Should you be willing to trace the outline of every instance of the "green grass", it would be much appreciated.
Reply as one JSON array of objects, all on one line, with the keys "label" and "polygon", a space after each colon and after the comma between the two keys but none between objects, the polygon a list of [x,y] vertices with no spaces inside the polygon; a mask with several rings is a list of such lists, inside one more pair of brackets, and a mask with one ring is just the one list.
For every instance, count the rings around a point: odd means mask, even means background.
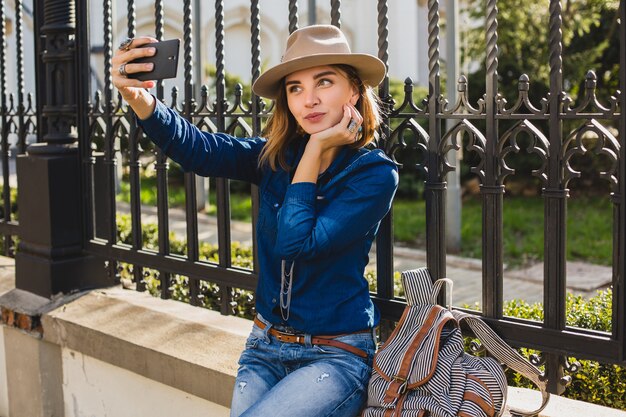
[{"label": "green grass", "polygon": [[[612,264],[612,204],[607,197],[582,197],[569,199],[568,204],[567,235],[567,252],[569,260],[581,260],[608,265]],[[508,265],[520,265],[543,259],[544,220],[544,200],[540,197],[512,197],[504,199],[503,216],[504,260]],[[424,247],[426,241],[425,232],[426,228],[425,207],[424,201],[395,200],[394,205],[394,232],[396,241],[412,246]],[[460,255],[479,259],[482,255],[482,203],[478,197],[464,202],[462,210],[461,249]]]},{"label": "green grass", "polygon": [[[242,194],[230,193],[231,216],[232,220],[251,221],[252,213],[252,206],[250,196]],[[156,206],[157,202],[157,191],[156,178],[150,177],[141,179],[141,185],[140,198],[143,205],[149,205]],[[186,200],[184,186],[177,184],[170,184],[168,187],[168,199],[170,208],[181,208],[185,206]],[[213,215],[217,214],[215,187],[211,187],[209,194],[209,203],[205,210],[206,214]],[[120,188],[120,193],[117,197],[119,201],[130,203],[130,183],[123,181]]]},{"label": "green grass", "polygon": [[[569,260],[580,260],[607,265],[612,264],[612,205],[607,197],[578,197],[568,199],[567,240],[567,252]],[[525,265],[543,259],[544,219],[544,200],[540,197],[505,197],[503,211],[504,260],[506,264],[513,266]],[[426,229],[425,204],[423,200],[407,200],[395,199],[393,211],[395,241],[410,246],[424,248],[426,243]],[[480,259],[482,250],[482,204],[480,198],[472,198],[463,202],[461,235],[462,239],[460,255]],[[251,221],[251,200],[248,194],[231,193],[231,216],[233,220]],[[141,196],[142,204],[156,205],[156,178],[143,178],[142,183]],[[171,183],[168,190],[170,207],[184,207],[185,201],[184,187]],[[210,203],[205,211],[209,215],[216,215],[215,196],[215,187],[211,187],[209,199]],[[129,186],[127,182],[122,182],[119,200],[129,202]]]}]

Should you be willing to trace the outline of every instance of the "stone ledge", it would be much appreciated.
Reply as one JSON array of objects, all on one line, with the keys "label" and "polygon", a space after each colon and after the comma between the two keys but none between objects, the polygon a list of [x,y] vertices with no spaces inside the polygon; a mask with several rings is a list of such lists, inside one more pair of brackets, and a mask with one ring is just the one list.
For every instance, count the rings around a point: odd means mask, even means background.
[{"label": "stone ledge", "polygon": [[[42,315],[43,339],[96,358],[229,408],[239,355],[251,326],[250,321],[234,317],[223,316],[218,313],[170,300],[163,300],[146,294],[114,287],[109,289],[62,297],[56,301],[60,306]],[[626,412],[552,395],[550,401],[539,417],[626,417]],[[533,390],[509,387],[508,405],[522,409],[530,409],[539,403],[539,394]],[[14,287],[14,278],[0,274],[0,289],[8,291]],[[10,268],[12,261],[0,256],[1,266]]]},{"label": "stone ledge", "polygon": [[238,360],[251,326],[251,322],[240,318],[223,316],[218,313],[170,300],[162,300],[145,294],[114,287],[104,290],[94,291],[42,316],[43,339],[50,342],[84,354],[226,407],[230,404]]},{"label": "stone ledge", "polygon": [[47,312],[55,309],[62,305],[70,302],[86,293],[77,292],[67,295],[60,294],[49,299],[17,288],[12,288],[5,293],[0,295],[0,324],[4,324],[9,327],[14,327],[38,337],[42,336],[43,330],[41,324],[41,316]]},{"label": "stone ledge", "polygon": [[[548,404],[545,409],[541,412],[539,417],[626,417],[626,412],[581,401],[574,400],[554,395],[551,395]],[[528,410],[540,405],[540,396],[539,392],[528,389],[513,387],[508,387],[508,393],[507,408],[512,407],[523,410]],[[502,417],[511,417],[507,411]]]}]

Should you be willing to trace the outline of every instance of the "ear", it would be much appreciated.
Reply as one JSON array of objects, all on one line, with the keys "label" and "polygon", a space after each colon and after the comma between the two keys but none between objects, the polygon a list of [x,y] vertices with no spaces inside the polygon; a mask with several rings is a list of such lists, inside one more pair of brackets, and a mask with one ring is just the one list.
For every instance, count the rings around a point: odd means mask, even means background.
[{"label": "ear", "polygon": [[360,97],[360,95],[357,88],[355,87],[353,87],[352,95],[351,95],[350,99],[350,103],[354,106],[356,105]]}]

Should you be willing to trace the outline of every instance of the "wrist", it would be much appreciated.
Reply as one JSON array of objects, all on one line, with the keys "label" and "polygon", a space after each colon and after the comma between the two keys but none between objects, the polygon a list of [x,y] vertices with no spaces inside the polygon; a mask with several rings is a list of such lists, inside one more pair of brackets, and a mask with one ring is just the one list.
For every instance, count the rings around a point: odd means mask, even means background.
[{"label": "wrist", "polygon": [[327,150],[322,142],[314,139],[310,139],[307,144],[305,148],[305,151],[313,156],[321,157]]},{"label": "wrist", "polygon": [[132,108],[139,119],[144,120],[150,117],[153,113],[155,109],[156,105],[156,100],[154,96],[143,89],[139,89],[138,94],[132,96],[127,98],[123,97]]}]

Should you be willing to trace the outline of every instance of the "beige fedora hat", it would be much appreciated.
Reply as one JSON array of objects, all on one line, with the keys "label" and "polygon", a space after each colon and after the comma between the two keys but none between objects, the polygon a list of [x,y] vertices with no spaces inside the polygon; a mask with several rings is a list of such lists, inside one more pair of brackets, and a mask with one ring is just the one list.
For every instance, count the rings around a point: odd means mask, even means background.
[{"label": "beige fedora hat", "polygon": [[386,68],[383,62],[372,55],[366,54],[352,53],[345,36],[337,27],[330,25],[311,25],[295,31],[288,38],[285,52],[280,63],[261,74],[254,83],[252,88],[255,94],[272,99],[277,99],[282,79],[289,74],[300,70],[322,65],[345,64],[354,67],[364,84],[371,86],[376,86],[384,79]]}]

